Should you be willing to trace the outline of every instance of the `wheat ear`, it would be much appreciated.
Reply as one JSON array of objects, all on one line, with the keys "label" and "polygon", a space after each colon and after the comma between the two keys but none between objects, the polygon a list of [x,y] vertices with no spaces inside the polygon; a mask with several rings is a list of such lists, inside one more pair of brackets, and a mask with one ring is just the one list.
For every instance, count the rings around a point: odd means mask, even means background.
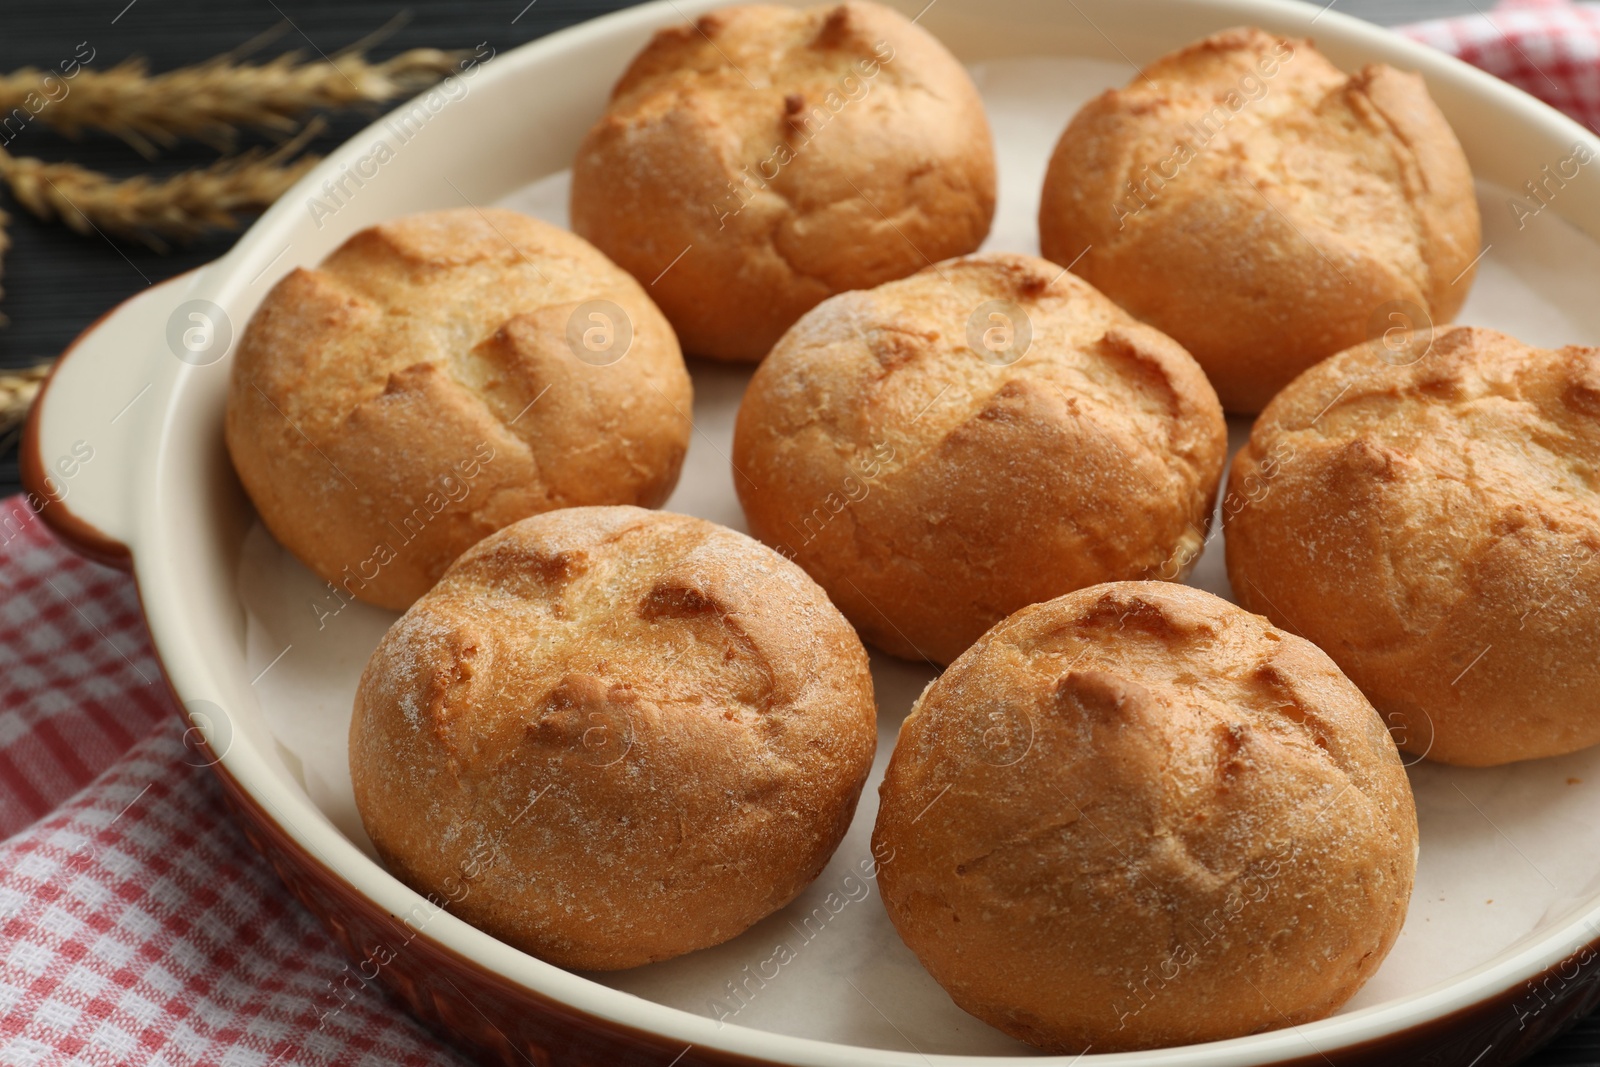
[{"label": "wheat ear", "polygon": [[29,67],[0,76],[0,115],[10,115],[16,107],[33,113],[37,120],[71,136],[92,128],[117,135],[148,156],[186,136],[226,147],[241,128],[284,133],[296,128],[296,118],[312,111],[386,101],[418,91],[456,70],[465,53],[417,48],[377,64],[349,51],[326,60],[306,61],[302,54],[290,53],[259,64],[240,64],[225,56],[201,64],[152,75],[143,59],[130,59],[102,72],[84,67],[69,81],[56,76],[56,82],[67,88],[58,100],[44,94],[44,73]]},{"label": "wheat ear", "polygon": [[6,438],[21,424],[51,367],[51,362],[44,362],[24,369],[0,371],[0,439]]},{"label": "wheat ear", "polygon": [[[10,247],[11,242],[8,231],[10,217],[4,210],[0,208],[0,280],[3,280],[4,266],[4,258]],[[8,320],[4,313],[0,313],[0,326],[6,325]],[[4,293],[3,285],[0,285],[0,299],[3,299]]]},{"label": "wheat ear", "polygon": [[315,122],[295,138],[269,153],[256,149],[222,159],[211,166],[156,180],[143,175],[121,180],[69,163],[49,162],[29,157],[13,157],[0,150],[0,174],[17,202],[43,220],[57,219],[81,234],[96,232],[138,240],[156,249],[164,249],[168,240],[188,241],[211,229],[237,229],[239,214],[266,208],[318,161],[316,156],[288,159],[321,129]]}]

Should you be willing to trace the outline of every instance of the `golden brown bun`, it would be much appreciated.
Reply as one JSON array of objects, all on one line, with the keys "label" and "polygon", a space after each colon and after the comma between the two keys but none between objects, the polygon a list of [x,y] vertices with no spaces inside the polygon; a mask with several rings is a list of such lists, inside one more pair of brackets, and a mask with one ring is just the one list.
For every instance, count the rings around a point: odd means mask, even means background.
[{"label": "golden brown bun", "polygon": [[[893,654],[948,663],[998,620],[1025,605],[1108,579],[1178,576],[1202,546],[1225,456],[1225,423],[1200,367],[1172,340],[1132,319],[1086,283],[1051,263],[1023,255],[985,254],[945,262],[903,280],[829,299],[794,326],[755,374],[739,409],[734,438],[735,483],[752,533],[803,565],[868,640]],[[1019,310],[1009,350],[982,355],[985,331],[1006,327],[989,314],[1008,304]]]},{"label": "golden brown bun", "polygon": [[1400,931],[1413,886],[1417,841],[1415,805],[1394,745],[1367,700],[1319,649],[1210,594],[1165,582],[1100,585],[1023,609],[986,634],[923,693],[904,724],[885,777],[873,846],[884,903],[900,935],[960,1007],[1017,1038],[1057,1052],[1107,1052],[1223,1039],[1310,1021],[1331,1013],[1373,975]]},{"label": "golden brown bun", "polygon": [[571,196],[572,227],[646,283],[690,354],[735,361],[758,361],[800,315],[830,295],[903,277],[931,262],[976,250],[988,232],[995,204],[995,164],[991,133],[977,92],[965,70],[936,39],[889,8],[864,1],[799,10],[774,4],[726,7],[657,34],[618,82],[606,113],[587,134],[574,163]]},{"label": "golden brown bun", "polygon": [[1494,331],[1459,327],[1434,336],[1431,350],[1409,365],[1392,365],[1397,355],[1377,344],[1355,347],[1306,372],[1269,404],[1233,465],[1229,492],[1250,501],[1227,520],[1226,547],[1229,575],[1240,602],[1320,645],[1372,701],[1407,751],[1452,764],[1487,765],[1570,752],[1600,740],[1600,348],[1535,349]]},{"label": "golden brown bun", "polygon": [[1062,135],[1048,169],[1039,213],[1043,255],[1067,264],[1136,316],[1170,334],[1201,362],[1228,411],[1255,412],[1305,367],[1407,319],[1411,326],[1450,321],[1467,295],[1481,235],[1470,170],[1458,142],[1417,75],[1374,64],[1347,78],[1304,39],[1276,37],[1255,28],[1217,33],[1157,60],[1123,90],[1110,90],[1083,107]]},{"label": "golden brown bun", "polygon": [[[528,515],[566,506],[621,503],[659,506],[675,486],[690,434],[691,384],[673,331],[637,283],[579,237],[513,211],[466,208],[407,216],[358,232],[313,270],[295,269],[274,287],[250,321],[234,359],[226,418],[226,441],[237,472],[269,531],[305,564],[342,592],[384,607],[401,610],[427,590],[457,555],[491,532]],[[620,307],[627,321],[605,326],[591,300]]]},{"label": "golden brown bun", "polygon": [[362,821],[384,863],[411,887],[452,902],[451,910],[500,939],[564,967],[613,970],[660,960],[725,941],[794,898],[820,871],[846,831],[873,757],[876,737],[874,697],[864,648],[841,616],[802,571],[744,535],[699,519],[626,507],[570,508],[522,520],[477,544],[387,632],[361,677],[350,734],[350,770]]}]

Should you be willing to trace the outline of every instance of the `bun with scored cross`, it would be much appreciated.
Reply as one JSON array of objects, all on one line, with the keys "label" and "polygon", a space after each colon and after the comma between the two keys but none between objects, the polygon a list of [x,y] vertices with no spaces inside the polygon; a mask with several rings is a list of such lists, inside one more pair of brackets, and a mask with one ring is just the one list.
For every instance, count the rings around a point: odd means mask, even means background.
[{"label": "bun with scored cross", "polygon": [[465,208],[405,216],[358,232],[313,269],[295,269],[272,288],[244,331],[232,368],[225,423],[227,450],[262,520],[278,541],[337,590],[337,595],[402,610],[429,588],[457,555],[488,534],[523,517],[555,508],[599,504],[660,505],[675,486],[690,436],[691,385],[675,335],[639,284],[578,236],[510,210]]},{"label": "bun with scored cross", "polygon": [[1156,60],[1124,88],[1106,91],[1078,112],[1062,135],[1049,166],[1038,214],[1043,255],[1067,264],[1135,316],[1172,336],[1199,360],[1228,411],[1256,413],[1296,375],[1319,360],[1389,330],[1425,328],[1450,321],[1467,297],[1479,251],[1480,222],[1471,172],[1461,146],[1418,75],[1377,63],[1347,76],[1306,41],[1239,27],[1208,36]]},{"label": "bun with scored cross", "polygon": [[1321,1019],[1349,999],[1377,969],[1401,931],[1414,882],[1418,839],[1414,800],[1394,743],[1364,696],[1317,647],[1207,592],[1162,581],[1093,586],[1019,611],[983,636],[922,694],[903,725],[885,776],[872,847],[885,908],[905,942],[962,1009],[1020,1039],[1059,1053],[1103,1053],[1226,1039]]},{"label": "bun with scored cross", "polygon": [[989,230],[996,201],[996,167],[991,133],[977,89],[959,61],[933,36],[888,6],[851,1],[803,9],[771,4],[730,5],[657,33],[616,84],[605,113],[588,132],[573,163],[570,209],[573,228],[647,284],[691,355],[740,362],[759,361],[801,314],[830,296],[906,276],[931,262],[976,250]]},{"label": "bun with scored cross", "polygon": [[845,620],[801,569],[744,535],[696,518],[629,507],[585,507],[549,512],[514,524],[474,546],[386,634],[363,673],[350,726],[350,768],[362,821],[381,858],[398,877],[498,938],[563,967],[601,970],[636,966],[727,941],[788,902],[818,875],[845,833],[874,756],[875,704],[865,651]]},{"label": "bun with scored cross", "polygon": [[1537,348],[1490,329],[1457,327],[1397,350],[1374,342],[1343,352],[1303,374],[1266,407],[1232,466],[1229,496],[1250,501],[1226,518],[1227,568],[1239,603],[1318,643],[1373,702],[1407,752],[1448,763],[1479,766],[1563,754],[1600,742],[1600,356],[1596,347]]},{"label": "bun with scored cross", "polygon": [[756,372],[739,408],[734,438],[734,480],[751,532],[804,566],[868,641],[896,655],[948,663],[996,622],[1025,605],[1106,580],[1182,577],[1201,551],[1225,457],[1225,423],[1214,393],[1194,360],[1170,338],[1135,320],[1085,282],[1052,263],[1018,254],[980,254],[940,263],[905,279],[831,298],[797,322]]}]

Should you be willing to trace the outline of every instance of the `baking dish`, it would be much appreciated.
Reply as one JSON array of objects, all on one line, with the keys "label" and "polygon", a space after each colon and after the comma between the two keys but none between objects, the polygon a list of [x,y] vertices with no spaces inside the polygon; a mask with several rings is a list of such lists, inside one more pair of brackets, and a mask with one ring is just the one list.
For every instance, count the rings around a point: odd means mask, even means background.
[{"label": "baking dish", "polygon": [[[922,1026],[933,1000],[900,1003],[891,984],[870,980],[852,993],[837,972],[769,999],[791,1007],[724,1013],[673,993],[682,975],[667,970],[605,978],[571,974],[525,955],[472,928],[388,876],[318,783],[264,695],[288,678],[310,687],[337,656],[261,647],[264,584],[293,583],[295,563],[273,558],[221,447],[228,350],[263,295],[292,266],[313,264],[358,228],[410,211],[473,204],[559,201],[561,174],[625,64],[655,30],[694,18],[714,3],[661,0],[586,23],[478,64],[430,102],[407,105],[354,138],[281,199],[221,261],[143,292],[93,325],[65,354],[30,416],[23,445],[24,479],[42,515],[63,538],[100,561],[133,570],[165,673],[248,836],[359,964],[426,1021],[502,1063],[892,1065],[1005,1062],[1033,1054],[957,1013]],[[1451,949],[1407,963],[1416,973],[1375,986],[1340,1014],[1317,1023],[1214,1044],[1077,1060],[1156,1067],[1286,1064],[1442,1063],[1481,1067],[1512,1062],[1600,1001],[1600,836],[1585,827],[1600,801],[1600,755],[1582,754],[1499,772],[1414,766],[1432,886],[1514,904],[1413,902],[1418,938]],[[1537,242],[1524,243],[1504,200],[1583,147],[1600,160],[1600,138],[1515,89],[1447,57],[1326,8],[1277,0],[921,0],[899,6],[982,71],[986,95],[1072,93],[1096,78],[1118,85],[1134,66],[1201,35],[1241,23],[1307,36],[1345,70],[1376,60],[1422,72],[1482,180],[1490,258],[1463,320],[1498,326],[1530,315],[1520,296],[1541,295],[1527,341],[1600,343],[1600,312],[1589,308],[1600,262],[1600,167],[1583,167],[1550,197]],[[673,506],[738,526],[738,509],[712,484],[746,370],[697,365],[697,445]],[[882,717],[880,763],[923,672],[875,657]],[[1015,181],[1002,185],[1003,218],[988,246],[1034,251],[1014,198],[1038,193]],[[1049,142],[1057,131],[997,125],[997,138]],[[878,902],[850,895],[851,923],[882,919]],[[1095,62],[1057,84],[1062,68],[1026,58],[1057,56]],[[356,605],[351,627],[370,636],[385,619]],[[817,1008],[854,1003],[860,1017],[839,1022]],[[1221,546],[1212,545],[1198,577],[1215,582]],[[1435,914],[1452,925],[1441,937],[1421,925]],[[748,943],[730,963],[761,957]],[[872,816],[865,799],[853,834]]]}]

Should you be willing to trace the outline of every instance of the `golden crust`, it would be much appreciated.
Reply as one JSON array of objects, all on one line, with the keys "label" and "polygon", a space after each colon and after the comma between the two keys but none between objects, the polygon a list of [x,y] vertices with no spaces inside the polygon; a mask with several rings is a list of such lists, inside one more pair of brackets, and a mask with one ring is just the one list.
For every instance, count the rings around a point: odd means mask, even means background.
[{"label": "golden crust", "polygon": [[959,1006],[1011,1035],[1058,1052],[1106,1052],[1221,1039],[1319,1019],[1347,1000],[1377,968],[1400,932],[1414,880],[1417,834],[1414,802],[1394,745],[1370,705],[1319,649],[1208,593],[1165,582],[1100,585],[1023,609],[986,634],[923,693],[903,726],[883,783],[873,847],[884,904],[903,939]]},{"label": "golden crust", "polygon": [[800,315],[830,295],[902,277],[932,261],[976,250],[989,230],[995,202],[995,164],[991,134],[977,91],[963,68],[936,39],[886,6],[856,1],[802,10],[773,5],[730,6],[656,35],[617,84],[607,111],[586,136],[574,164],[571,200],[572,227],[646,283],[691,354],[736,361],[758,361]]},{"label": "golden crust", "polygon": [[[457,555],[487,534],[528,515],[558,507],[618,503],[659,506],[676,483],[690,434],[691,386],[673,330],[637,283],[580,238],[511,210],[470,208],[408,216],[360,231],[313,270],[297,269],[277,283],[250,321],[234,357],[226,417],[226,441],[237,472],[269,531],[307,565],[345,594],[400,610],[428,589]],[[621,358],[604,366],[578,359],[568,342],[569,324],[580,305],[597,299],[620,305],[631,322],[632,344]]]},{"label": "golden crust", "polygon": [[1463,152],[1418,75],[1375,64],[1347,77],[1303,39],[1278,37],[1253,28],[1217,33],[1158,60],[1124,89],[1107,91],[1084,107],[1063,133],[1048,169],[1039,213],[1042,254],[1067,264],[1136,316],[1173,336],[1201,362],[1227,410],[1254,413],[1303,369],[1390,326],[1393,311],[1414,325],[1449,322],[1467,296],[1481,231],[1472,180]]},{"label": "golden crust", "polygon": [[[734,438],[735,483],[752,533],[802,564],[868,641],[896,655],[948,663],[998,620],[1025,605],[1104,580],[1179,575],[1203,542],[1225,456],[1225,423],[1200,367],[1171,339],[1137,322],[1080,279],[1034,256],[987,254],[947,261],[901,281],[832,298],[795,324],[751,380],[738,414]],[[969,348],[969,322],[995,301],[1020,308],[1031,327],[1031,344],[1015,362],[996,366]]]},{"label": "golden crust", "polygon": [[725,941],[789,901],[819,873],[845,832],[872,761],[876,739],[874,699],[865,651],[845,621],[801,570],[751,539],[704,520],[628,507],[563,509],[518,522],[476,545],[388,631],[361,676],[350,733],[351,777],[364,826],[388,868],[414,888],[451,902],[452,911],[509,943],[567,968],[616,969],[656,961]]},{"label": "golden crust", "polygon": [[1264,410],[1230,474],[1230,492],[1252,501],[1227,520],[1228,571],[1239,602],[1321,645],[1392,724],[1402,748],[1451,764],[1488,765],[1573,751],[1600,741],[1600,417],[1600,348],[1537,349],[1490,330],[1457,327],[1434,336],[1431,350],[1409,365],[1391,365],[1381,344],[1357,346],[1311,368]]}]

